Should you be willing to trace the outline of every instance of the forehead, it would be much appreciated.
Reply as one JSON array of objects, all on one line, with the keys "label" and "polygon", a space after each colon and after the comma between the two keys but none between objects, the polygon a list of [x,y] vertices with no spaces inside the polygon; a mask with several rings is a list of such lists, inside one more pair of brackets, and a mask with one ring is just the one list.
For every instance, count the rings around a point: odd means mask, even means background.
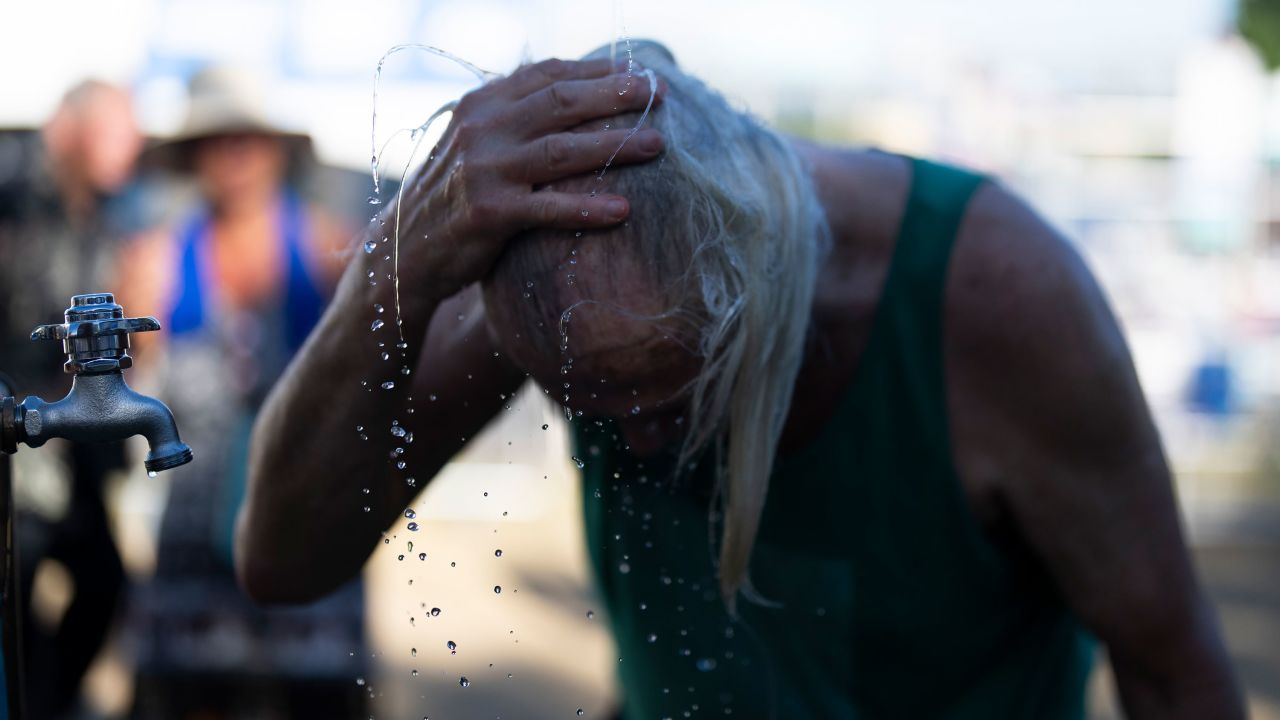
[{"label": "forehead", "polygon": [[653,323],[668,314],[671,298],[652,267],[629,244],[625,229],[581,234],[540,234],[516,239],[486,282],[486,299],[502,317],[508,330],[532,337],[544,351],[559,348],[568,339],[575,354],[587,354],[610,348],[635,345],[649,338]]}]

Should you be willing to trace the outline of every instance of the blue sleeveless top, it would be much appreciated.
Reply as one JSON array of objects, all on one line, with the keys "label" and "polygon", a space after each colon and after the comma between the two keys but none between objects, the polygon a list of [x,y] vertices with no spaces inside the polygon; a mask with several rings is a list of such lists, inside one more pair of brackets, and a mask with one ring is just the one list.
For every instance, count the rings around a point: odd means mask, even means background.
[{"label": "blue sleeveless top", "polygon": [[[284,310],[284,329],[286,345],[291,352],[299,348],[320,317],[325,304],[324,296],[308,274],[303,257],[303,240],[307,231],[304,204],[294,192],[284,192],[280,203],[278,239],[287,258],[286,279],[283,298]],[[211,219],[206,211],[192,217],[179,232],[181,289],[170,313],[167,331],[176,338],[205,328],[208,297],[209,248]]]}]

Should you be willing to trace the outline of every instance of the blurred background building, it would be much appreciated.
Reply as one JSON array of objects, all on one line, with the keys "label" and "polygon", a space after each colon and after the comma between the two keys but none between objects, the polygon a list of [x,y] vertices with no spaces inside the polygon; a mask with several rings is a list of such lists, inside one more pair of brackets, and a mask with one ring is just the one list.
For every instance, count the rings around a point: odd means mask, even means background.
[{"label": "blurred background building", "polygon": [[[329,178],[317,193],[354,224],[366,223],[374,67],[387,48],[402,43],[434,44],[491,71],[507,72],[524,58],[573,57],[622,35],[651,37],[666,43],[686,67],[778,128],[823,140],[940,158],[989,172],[1022,193],[1079,247],[1109,295],[1132,347],[1140,376],[1165,440],[1200,569],[1223,615],[1229,644],[1257,718],[1280,718],[1280,82],[1238,32],[1235,0],[1075,0],[1071,2],[800,0],[619,3],[600,0],[309,0],[120,0],[110,3],[11,2],[0,9],[0,128],[36,127],[50,115],[66,88],[89,76],[131,87],[143,129],[157,137],[175,131],[185,114],[185,83],[199,67],[217,60],[248,66],[270,88],[268,109],[275,122],[309,133]],[[614,657],[586,581],[572,469],[556,418],[533,393],[524,393],[510,414],[454,464],[417,504],[419,530],[399,524],[369,563],[367,612],[374,671],[350,681],[368,691],[376,715],[475,717],[601,717],[609,703]],[[407,51],[387,59],[380,92],[378,144],[472,87],[472,75],[439,58]],[[154,569],[156,534],[167,486],[132,466],[109,485],[113,526],[128,573],[142,579]],[[133,697],[129,642],[116,640],[87,679],[85,713],[110,716],[126,711]],[[38,577],[37,597],[54,623],[69,591],[66,575],[53,567]],[[410,146],[404,138],[388,148],[383,171],[396,177]],[[1106,681],[1099,681],[1095,701],[1098,718],[1117,714]],[[0,177],[21,162],[0,137]],[[18,478],[49,477],[56,469],[26,468]],[[179,216],[183,195],[174,193],[167,217]]]}]

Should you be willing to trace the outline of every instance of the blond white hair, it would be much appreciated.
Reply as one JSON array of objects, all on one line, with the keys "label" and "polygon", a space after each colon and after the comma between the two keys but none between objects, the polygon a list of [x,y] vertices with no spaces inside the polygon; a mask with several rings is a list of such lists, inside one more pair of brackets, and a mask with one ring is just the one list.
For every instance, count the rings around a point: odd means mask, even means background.
[{"label": "blond white hair", "polygon": [[[709,511],[723,522],[717,571],[723,596],[732,610],[739,592],[758,600],[748,581],[750,559],[760,524],[770,477],[803,356],[819,263],[829,244],[829,232],[807,168],[788,142],[696,79],[680,70],[668,50],[655,42],[631,41],[631,50],[638,65],[654,71],[669,86],[662,107],[647,118],[665,136],[666,152],[660,161],[609,170],[609,190],[655,210],[634,213],[624,233],[634,241],[625,243],[655,278],[677,278],[663,288],[671,310],[664,317],[680,317],[691,332],[683,333],[702,365],[689,390],[688,431],[679,456],[680,468],[709,447],[716,450],[717,502]],[[607,46],[591,55],[608,57]]]}]

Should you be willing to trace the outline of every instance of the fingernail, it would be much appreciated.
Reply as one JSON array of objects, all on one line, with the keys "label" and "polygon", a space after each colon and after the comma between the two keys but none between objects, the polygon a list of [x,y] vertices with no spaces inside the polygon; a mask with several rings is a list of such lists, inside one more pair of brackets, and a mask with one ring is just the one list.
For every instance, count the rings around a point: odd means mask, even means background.
[{"label": "fingernail", "polygon": [[605,207],[606,214],[614,218],[621,218],[625,215],[627,208],[627,204],[624,200],[615,198],[606,202]]}]

